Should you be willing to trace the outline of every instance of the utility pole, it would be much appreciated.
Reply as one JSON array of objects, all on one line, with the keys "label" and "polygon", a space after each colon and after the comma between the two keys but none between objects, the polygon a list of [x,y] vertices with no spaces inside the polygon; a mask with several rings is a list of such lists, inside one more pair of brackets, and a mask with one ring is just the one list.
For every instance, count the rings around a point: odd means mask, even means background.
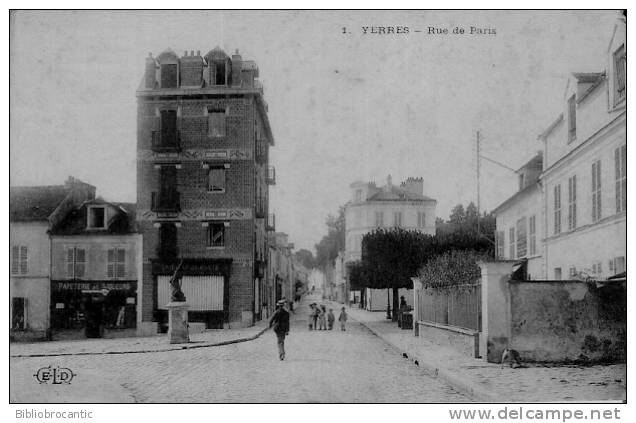
[{"label": "utility pole", "polygon": [[479,237],[480,231],[480,132],[478,129],[476,136],[476,156],[477,162],[476,160],[477,183],[477,234]]}]

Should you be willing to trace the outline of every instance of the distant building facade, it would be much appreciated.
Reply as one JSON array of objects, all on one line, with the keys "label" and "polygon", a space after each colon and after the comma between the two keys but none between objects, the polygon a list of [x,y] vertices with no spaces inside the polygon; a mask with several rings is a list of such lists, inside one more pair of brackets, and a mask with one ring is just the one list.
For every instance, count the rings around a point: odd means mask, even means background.
[{"label": "distant building facade", "polygon": [[84,202],[95,198],[95,187],[70,177],[64,185],[17,187],[10,187],[10,226],[9,230],[10,248],[10,281],[9,285],[10,307],[10,338],[18,340],[26,340],[50,338],[51,282],[51,240],[49,231],[65,217],[68,212]]},{"label": "distant building facade", "polygon": [[503,260],[528,259],[528,265],[527,271],[529,279],[543,279],[545,274],[543,255],[543,226],[544,222],[543,195],[539,179],[544,161],[540,152],[528,162],[516,171],[518,183],[518,191],[492,211],[496,217],[496,231],[495,235],[496,245],[496,259]]},{"label": "distant building facade", "polygon": [[273,219],[269,219],[269,185],[276,183],[274,169],[268,165],[268,148],[274,144],[257,65],[252,61],[244,60],[238,52],[230,56],[217,47],[203,56],[192,51],[180,57],[171,50],[147,58],[143,80],[137,92],[138,105],[137,174],[138,227],[143,236],[143,279],[141,283],[141,331],[153,334],[167,322],[166,304],[170,301],[169,279],[182,261],[182,285],[189,307],[189,319],[208,328],[247,327],[261,318],[260,307],[267,266],[267,232],[273,230]]},{"label": "distant building facade", "polygon": [[141,277],[141,236],[135,231],[135,204],[112,203],[97,199],[88,201],[69,211],[61,221],[51,229],[51,327],[53,340],[92,337],[110,337],[133,336],[137,334],[138,305],[138,282]]},{"label": "distant building facade", "polygon": [[408,230],[414,230],[431,235],[435,235],[436,200],[423,195],[423,178],[409,178],[399,186],[392,185],[392,176],[388,175],[386,186],[378,188],[373,182],[356,182],[351,184],[351,197],[345,208],[345,263],[361,259],[362,236],[376,229],[398,227]]}]

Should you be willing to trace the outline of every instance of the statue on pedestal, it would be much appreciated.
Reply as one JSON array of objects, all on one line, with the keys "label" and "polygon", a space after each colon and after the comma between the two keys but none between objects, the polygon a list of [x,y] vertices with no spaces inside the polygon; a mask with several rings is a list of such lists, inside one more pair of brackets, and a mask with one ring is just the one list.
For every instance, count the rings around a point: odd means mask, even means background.
[{"label": "statue on pedestal", "polygon": [[181,279],[182,277],[181,272],[181,268],[183,264],[183,259],[182,259],[176,269],[174,273],[169,282],[172,289],[171,296],[171,302],[185,302],[186,300],[185,296],[181,288]]}]

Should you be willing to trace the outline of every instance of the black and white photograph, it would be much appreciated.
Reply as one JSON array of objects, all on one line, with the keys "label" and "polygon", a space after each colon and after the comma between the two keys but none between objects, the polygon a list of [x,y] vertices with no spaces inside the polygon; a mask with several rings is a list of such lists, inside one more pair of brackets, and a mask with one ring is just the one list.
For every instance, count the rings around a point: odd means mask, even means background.
[{"label": "black and white photograph", "polygon": [[[447,404],[440,421],[559,419],[620,420],[627,403],[627,10],[9,10],[9,203],[8,248],[9,398],[14,419],[41,421],[65,416],[44,416],[46,404],[334,404]],[[563,415],[547,414],[543,403],[564,404]]]}]

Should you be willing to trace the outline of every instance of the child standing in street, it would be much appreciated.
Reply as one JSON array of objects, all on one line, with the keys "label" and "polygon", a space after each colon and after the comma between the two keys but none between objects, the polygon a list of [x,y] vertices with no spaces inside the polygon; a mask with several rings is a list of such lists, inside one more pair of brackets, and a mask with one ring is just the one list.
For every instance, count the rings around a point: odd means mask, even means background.
[{"label": "child standing in street", "polygon": [[341,326],[341,330],[344,331],[345,331],[345,326],[347,319],[347,314],[345,310],[345,307],[342,307],[341,312],[339,316],[339,321]]},{"label": "child standing in street", "polygon": [[334,325],[335,317],[333,313],[333,309],[331,307],[327,315],[328,330],[332,330]]}]

